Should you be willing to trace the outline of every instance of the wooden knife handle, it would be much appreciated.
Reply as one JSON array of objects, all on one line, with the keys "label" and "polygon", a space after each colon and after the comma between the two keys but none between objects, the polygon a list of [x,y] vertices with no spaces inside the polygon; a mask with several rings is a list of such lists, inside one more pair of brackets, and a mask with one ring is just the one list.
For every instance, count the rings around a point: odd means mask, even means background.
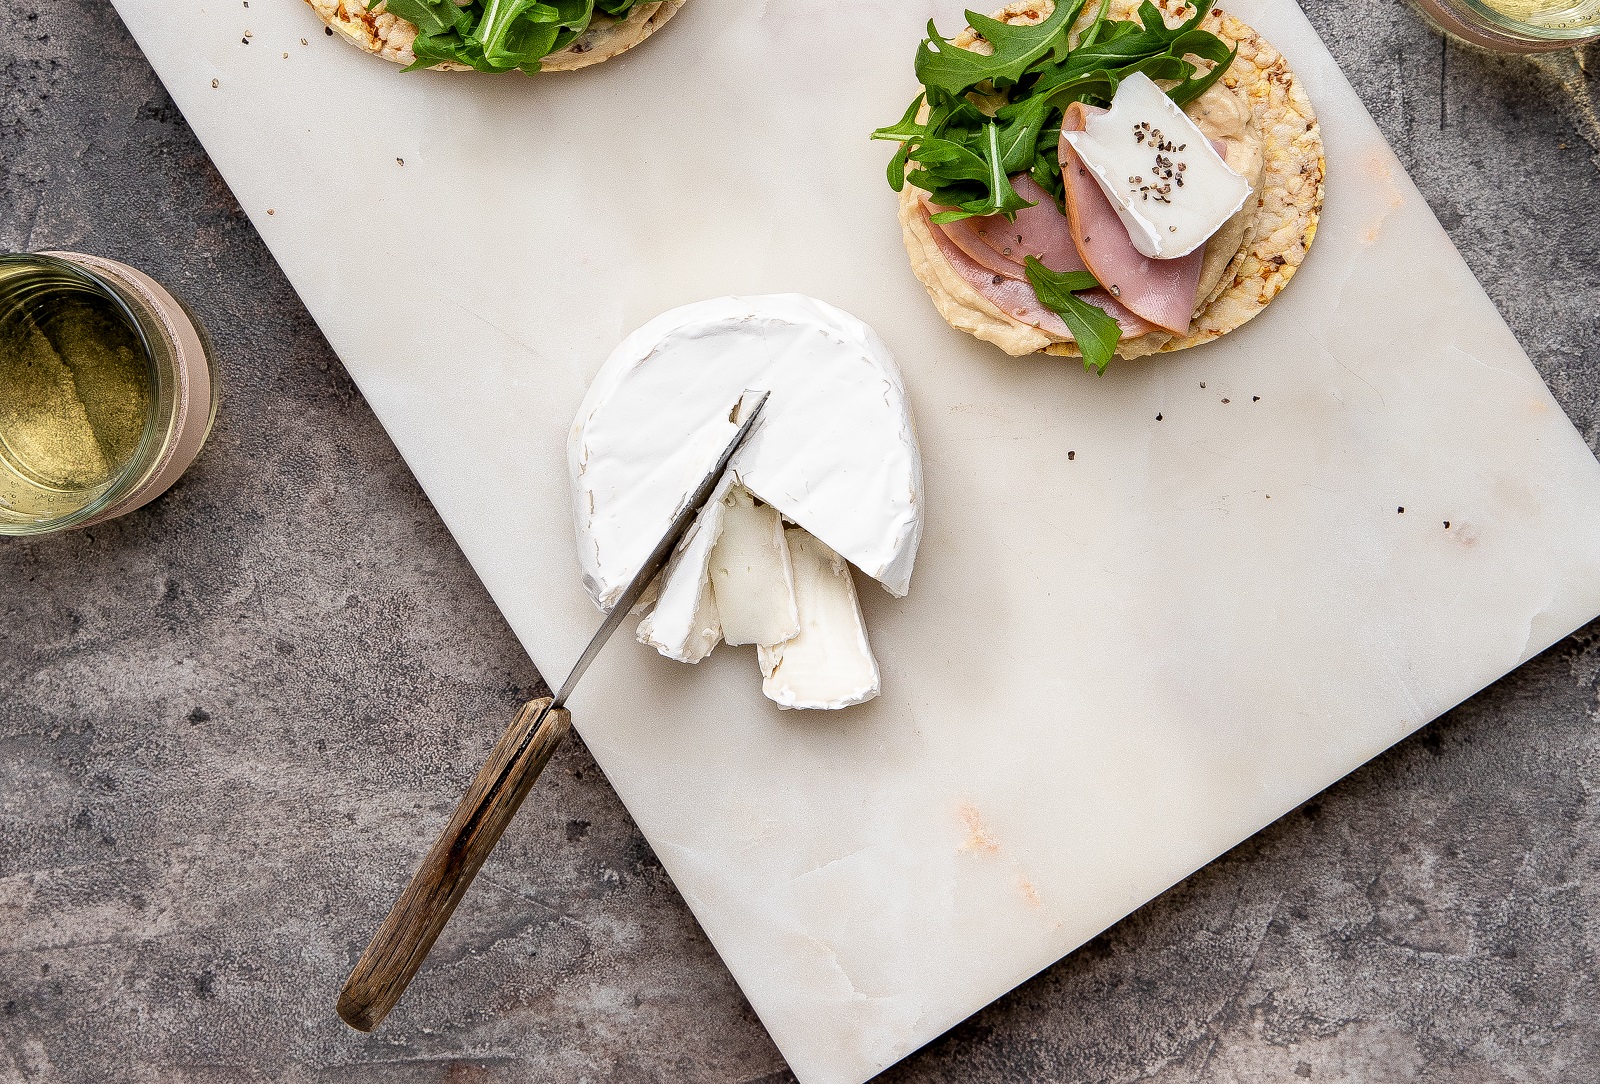
[{"label": "wooden knife handle", "polygon": [[570,714],[564,709],[549,710],[550,697],[525,704],[479,771],[439,838],[354,967],[337,1001],[338,1015],[351,1027],[364,1033],[375,1029],[399,1000],[478,871],[513,818],[529,790],[570,728]]}]

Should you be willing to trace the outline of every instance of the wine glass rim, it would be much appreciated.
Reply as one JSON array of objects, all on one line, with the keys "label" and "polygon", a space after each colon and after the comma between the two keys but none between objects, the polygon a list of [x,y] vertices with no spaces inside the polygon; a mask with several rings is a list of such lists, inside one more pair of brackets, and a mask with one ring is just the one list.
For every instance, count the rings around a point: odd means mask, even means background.
[{"label": "wine glass rim", "polygon": [[[155,401],[152,395],[138,447],[109,477],[100,492],[85,504],[73,510],[41,519],[0,520],[0,536],[26,536],[52,533],[73,528],[95,518],[124,497],[141,474],[155,447],[165,436],[160,430]],[[0,252],[0,267],[13,266],[60,274],[75,281],[112,305],[134,334],[141,350],[152,389],[158,387],[161,379],[158,347],[126,296],[109,281],[89,268],[51,253]]]},{"label": "wine glass rim", "polygon": [[[1536,39],[1543,42],[1569,42],[1575,45],[1600,35],[1600,11],[1596,11],[1596,20],[1587,25],[1567,28],[1549,26],[1528,22],[1497,10],[1481,0],[1434,0],[1440,3],[1463,8],[1473,17],[1489,24],[1489,28],[1518,37]],[[1572,7],[1577,8],[1579,4],[1573,2]]]}]

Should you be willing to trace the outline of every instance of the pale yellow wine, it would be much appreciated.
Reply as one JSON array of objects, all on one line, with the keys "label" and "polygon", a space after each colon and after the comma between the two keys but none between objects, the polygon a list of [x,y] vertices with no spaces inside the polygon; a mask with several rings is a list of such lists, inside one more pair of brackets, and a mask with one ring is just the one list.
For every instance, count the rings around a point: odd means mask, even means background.
[{"label": "pale yellow wine", "polygon": [[1575,29],[1593,26],[1600,30],[1600,0],[1480,0],[1484,5],[1509,17],[1536,26],[1563,29]]},{"label": "pale yellow wine", "polygon": [[54,518],[81,509],[107,489],[137,450],[149,413],[151,393],[148,363],[136,330],[118,307],[79,284],[44,270],[9,274],[0,281],[0,515],[15,520]]}]

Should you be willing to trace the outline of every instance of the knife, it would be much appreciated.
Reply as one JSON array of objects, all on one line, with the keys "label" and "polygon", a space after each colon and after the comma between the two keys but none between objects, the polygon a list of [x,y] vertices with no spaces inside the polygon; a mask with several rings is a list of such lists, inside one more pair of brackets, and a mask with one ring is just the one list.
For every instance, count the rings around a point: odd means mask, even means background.
[{"label": "knife", "polygon": [[348,1026],[365,1033],[374,1030],[400,999],[478,871],[510,823],[529,790],[572,725],[565,703],[582,676],[652,583],[709,500],[737,451],[751,434],[770,392],[746,392],[729,416],[744,418],[738,429],[606,617],[554,697],[528,702],[499,740],[438,839],[357,962],[338,997],[337,1013]]}]

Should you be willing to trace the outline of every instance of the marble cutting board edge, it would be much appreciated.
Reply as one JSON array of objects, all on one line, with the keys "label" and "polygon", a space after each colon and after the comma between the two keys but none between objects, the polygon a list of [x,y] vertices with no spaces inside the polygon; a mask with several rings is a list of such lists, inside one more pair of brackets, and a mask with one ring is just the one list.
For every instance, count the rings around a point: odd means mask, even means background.
[{"label": "marble cutting board edge", "polygon": [[[910,599],[862,595],[888,684],[882,700],[834,719],[782,715],[760,699],[753,660],[725,649],[691,672],[619,642],[572,705],[584,737],[802,1082],[855,1084],[886,1067],[1600,611],[1600,464],[1560,411],[1293,2],[1231,3],[1289,57],[1320,111],[1328,150],[1329,202],[1312,258],[1267,314],[1219,344],[1091,379],[1065,366],[1007,359],[944,328],[907,271],[881,170],[887,151],[861,137],[910,97],[909,50],[931,15],[948,24],[959,4],[880,2],[867,37],[856,5],[695,0],[649,47],[573,79],[525,80],[399,73],[328,38],[302,3],[115,0],[117,8],[544,674],[561,675],[597,620],[579,586],[567,510],[564,431],[590,375],[620,336],[664,307],[719,293],[801,290],[841,304],[872,322],[903,360],[928,469],[929,526]],[[410,226],[420,216],[439,226],[418,246]]]}]

